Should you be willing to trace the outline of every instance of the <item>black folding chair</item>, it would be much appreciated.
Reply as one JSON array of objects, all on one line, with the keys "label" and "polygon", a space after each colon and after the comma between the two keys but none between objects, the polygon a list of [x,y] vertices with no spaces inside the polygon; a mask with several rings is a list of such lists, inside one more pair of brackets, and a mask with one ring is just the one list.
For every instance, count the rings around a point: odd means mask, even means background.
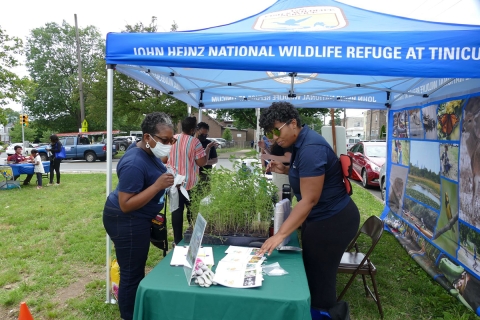
[{"label": "black folding chair", "polygon": [[[362,275],[366,296],[370,295],[376,303],[382,319],[383,319],[383,313],[377,288],[375,277],[377,270],[369,258],[375,247],[383,234],[384,224],[382,220],[375,216],[371,216],[366,220],[357,234],[348,247],[346,251],[343,255],[338,269],[338,273],[344,273],[352,275],[343,290],[338,297],[337,301],[341,300],[357,275]],[[365,254],[358,251],[357,239],[362,234],[363,234],[371,238],[372,242],[368,250]],[[374,292],[371,291],[367,284],[365,276],[370,275],[372,281]],[[354,247],[356,251],[350,252]]]}]

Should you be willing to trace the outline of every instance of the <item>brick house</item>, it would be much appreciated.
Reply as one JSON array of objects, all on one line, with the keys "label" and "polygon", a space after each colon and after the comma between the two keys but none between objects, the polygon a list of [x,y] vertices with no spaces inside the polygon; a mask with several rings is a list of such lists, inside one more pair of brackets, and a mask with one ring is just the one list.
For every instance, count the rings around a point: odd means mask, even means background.
[{"label": "brick house", "polygon": [[[237,142],[245,143],[246,141],[250,141],[253,139],[247,140],[247,131],[249,130],[239,129],[233,127],[233,121],[218,121],[210,116],[204,112],[202,115],[202,120],[200,121],[207,123],[209,126],[209,136],[213,138],[221,138],[226,128],[230,129],[232,135],[232,139]],[[177,132],[181,132],[181,121],[177,125]],[[198,111],[191,115],[196,117],[198,122],[199,116]]]}]

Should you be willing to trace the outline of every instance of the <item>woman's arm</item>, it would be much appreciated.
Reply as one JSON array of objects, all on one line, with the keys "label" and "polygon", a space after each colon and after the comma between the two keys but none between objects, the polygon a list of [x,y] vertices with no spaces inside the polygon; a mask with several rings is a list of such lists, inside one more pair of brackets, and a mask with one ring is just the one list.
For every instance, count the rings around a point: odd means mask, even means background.
[{"label": "woman's arm", "polygon": [[161,191],[173,185],[174,181],[174,176],[169,173],[164,173],[157,179],[155,183],[144,190],[137,194],[133,193],[118,192],[119,200],[119,204],[121,209],[124,213],[128,213],[139,209],[144,206],[156,195]]},{"label": "woman's arm", "polygon": [[273,160],[284,163],[290,163],[291,157],[292,154],[289,152],[285,152],[283,156],[277,156],[269,154],[262,154],[261,158],[263,159],[261,160]]},{"label": "woman's arm", "polygon": [[288,217],[284,222],[278,232],[273,236],[267,239],[260,249],[259,255],[268,252],[269,256],[275,248],[289,235],[299,227],[304,222],[314,205],[318,203],[323,189],[325,175],[313,177],[300,178],[300,191],[303,199],[297,203]]},{"label": "woman's arm", "polygon": [[60,152],[61,150],[62,144],[59,142],[54,143],[56,144],[51,145],[51,150],[50,150],[53,154],[56,153]]}]

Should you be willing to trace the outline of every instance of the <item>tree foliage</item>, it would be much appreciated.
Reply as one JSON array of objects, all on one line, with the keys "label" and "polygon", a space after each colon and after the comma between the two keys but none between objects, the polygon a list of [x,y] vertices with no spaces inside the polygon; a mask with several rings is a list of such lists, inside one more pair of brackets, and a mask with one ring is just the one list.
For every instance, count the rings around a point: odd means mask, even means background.
[{"label": "tree foliage", "polygon": [[[76,49],[75,27],[64,21],[61,25],[54,23],[47,23],[42,27],[33,29],[27,39],[26,50],[27,67],[34,84],[30,86],[23,104],[28,108],[27,113],[35,120],[37,125],[53,132],[66,132],[75,131],[81,127],[80,97],[78,86],[78,65]],[[93,26],[78,30],[80,41],[83,78],[83,90],[85,99],[89,100],[92,85],[98,81],[96,77],[96,68],[99,60],[103,60],[104,52],[104,42],[98,30]]]},{"label": "tree foliage", "polygon": [[[10,69],[19,66],[19,62],[16,57],[22,53],[22,48],[23,44],[21,39],[9,36],[0,26],[0,106],[6,105],[9,100],[18,102],[24,90],[23,87],[26,80],[21,78]],[[7,114],[5,109],[0,109],[0,123],[4,125],[9,123]]]},{"label": "tree foliage", "polygon": [[386,139],[386,129],[385,125],[382,125],[380,132],[380,134],[379,138],[382,139]]},{"label": "tree foliage", "polygon": [[[221,109],[210,111],[208,112],[216,114],[217,119],[226,119],[234,121],[233,125],[237,128],[242,129],[256,129],[257,123],[255,108],[249,109]],[[305,124],[310,124],[314,122],[313,118],[328,113],[330,109],[320,108],[299,108],[298,110],[302,120]]]},{"label": "tree foliage", "polygon": [[[175,124],[176,123],[187,116],[187,107],[185,103],[176,99],[123,74],[119,72],[116,72],[113,83],[114,90],[113,107],[113,128],[127,132],[133,130],[139,130],[144,115],[156,111],[162,111],[170,115]],[[91,128],[102,130],[106,127],[106,109],[107,73],[105,67],[105,61],[97,61],[96,69],[97,81],[91,86],[92,94],[88,97],[86,105],[87,120]],[[147,26],[141,22],[134,25],[126,25],[124,32],[157,32],[156,17],[152,17],[150,22]],[[174,21],[172,28],[176,25]]]},{"label": "tree foliage", "polygon": [[[9,130],[10,141],[14,143],[21,142],[22,142],[22,126],[19,122],[19,120],[17,120],[14,126]],[[25,141],[28,141],[33,142],[37,140],[37,133],[36,129],[31,126],[24,126],[23,128]]]},{"label": "tree foliage", "polygon": [[225,128],[225,129],[222,135],[222,138],[228,141],[231,141],[233,139],[231,131],[229,128]]}]

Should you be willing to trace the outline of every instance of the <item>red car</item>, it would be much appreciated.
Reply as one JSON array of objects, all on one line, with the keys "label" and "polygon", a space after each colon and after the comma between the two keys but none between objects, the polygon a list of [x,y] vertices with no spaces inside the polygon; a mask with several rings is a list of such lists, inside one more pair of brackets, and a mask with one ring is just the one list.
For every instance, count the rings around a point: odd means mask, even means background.
[{"label": "red car", "polygon": [[352,157],[353,163],[353,169],[352,178],[362,182],[363,187],[367,188],[370,186],[379,186],[379,176],[380,170],[386,159],[387,146],[385,141],[372,142],[366,141],[361,141],[348,150],[347,154]]}]

